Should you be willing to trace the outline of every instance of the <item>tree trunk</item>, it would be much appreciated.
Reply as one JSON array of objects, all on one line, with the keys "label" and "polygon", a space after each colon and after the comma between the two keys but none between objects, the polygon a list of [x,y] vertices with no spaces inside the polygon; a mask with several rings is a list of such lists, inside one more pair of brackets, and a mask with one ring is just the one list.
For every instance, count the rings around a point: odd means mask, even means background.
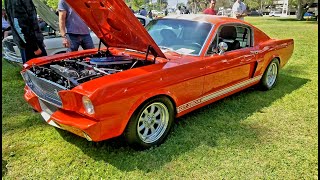
[{"label": "tree trunk", "polygon": [[305,14],[306,10],[307,9],[303,8],[303,6],[301,2],[299,2],[298,6],[297,15],[297,19],[300,20],[304,20],[303,15]]}]

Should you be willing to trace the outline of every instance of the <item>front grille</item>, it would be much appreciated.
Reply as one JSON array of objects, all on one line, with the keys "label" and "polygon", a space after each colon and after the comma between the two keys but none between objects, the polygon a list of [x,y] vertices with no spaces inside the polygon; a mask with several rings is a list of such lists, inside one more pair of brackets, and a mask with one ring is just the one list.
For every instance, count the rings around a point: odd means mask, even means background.
[{"label": "front grille", "polygon": [[58,84],[52,82],[43,78],[37,77],[34,73],[29,70],[26,70],[26,71],[22,73],[24,80],[28,87],[41,99],[55,105],[59,107],[62,107],[62,102],[60,97],[58,94],[58,92],[62,90],[66,90],[66,88]]},{"label": "front grille", "polygon": [[55,106],[49,103],[42,100],[39,100],[39,103],[41,107],[42,111],[43,111],[47,112],[50,116],[51,115],[56,111],[59,109]]}]

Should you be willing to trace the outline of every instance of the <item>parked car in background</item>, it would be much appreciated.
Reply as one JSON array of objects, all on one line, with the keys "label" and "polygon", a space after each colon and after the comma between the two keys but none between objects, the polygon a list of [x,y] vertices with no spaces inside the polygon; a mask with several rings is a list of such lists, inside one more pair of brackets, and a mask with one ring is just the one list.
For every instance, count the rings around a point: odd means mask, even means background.
[{"label": "parked car in background", "polygon": [[316,19],[316,17],[314,13],[312,12],[306,12],[303,16],[306,20],[315,19]]},{"label": "parked car in background", "polygon": [[219,8],[219,11],[217,13],[218,16],[222,16],[229,17],[231,16],[232,10],[231,8],[223,9],[225,8]]},{"label": "parked car in background", "polygon": [[[284,67],[293,53],[294,45],[293,39],[273,39],[254,26],[246,22],[233,18],[195,14],[170,15],[152,21],[144,28],[123,1],[106,0],[99,3],[89,0],[65,0],[69,4],[106,45],[108,48],[86,50],[41,57],[33,59],[24,64],[21,73],[26,84],[24,98],[39,113],[47,123],[85,138],[89,141],[101,141],[122,135],[131,146],[135,148],[144,149],[161,144],[166,138],[174,124],[174,119],[223,98],[257,84],[262,90],[268,90],[274,87],[277,81],[280,68]],[[97,5],[104,7],[110,8],[97,8]]]},{"label": "parked car in background", "polygon": [[[65,53],[67,48],[62,45],[62,38],[59,32],[58,17],[53,11],[51,11],[49,7],[39,0],[32,0],[37,8],[37,13],[48,25],[43,33],[44,35],[44,42],[46,51],[48,55],[52,55],[56,54]],[[2,55],[5,60],[12,62],[18,63],[22,63],[22,60],[19,48],[14,42],[12,36],[8,36],[2,40],[2,46],[3,50]],[[144,27],[152,20],[142,15],[134,14]],[[90,34],[92,38],[95,48],[98,48],[100,40],[99,39],[94,32],[91,31]],[[80,46],[79,50],[83,50]]]},{"label": "parked car in background", "polygon": [[263,14],[257,11],[250,11],[248,14],[248,16],[263,16]]},{"label": "parked car in background", "polygon": [[281,17],[282,16],[282,12],[280,11],[270,11],[269,16],[272,17]]},{"label": "parked car in background", "polygon": [[137,14],[135,14],[135,15],[139,21],[140,21],[143,26],[147,26],[145,25],[149,24],[149,22],[153,19],[148,18],[148,17]]}]

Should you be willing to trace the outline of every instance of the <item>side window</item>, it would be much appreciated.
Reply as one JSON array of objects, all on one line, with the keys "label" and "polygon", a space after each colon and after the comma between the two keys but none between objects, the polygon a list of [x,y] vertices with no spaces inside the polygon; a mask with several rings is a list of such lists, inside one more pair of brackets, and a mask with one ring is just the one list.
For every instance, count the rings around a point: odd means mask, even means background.
[{"label": "side window", "polygon": [[211,55],[217,53],[218,53],[218,44],[221,42],[225,42],[228,46],[227,52],[228,51],[230,51],[248,47],[251,47],[252,45],[251,31],[250,28],[242,26],[230,25],[224,25],[226,26],[221,26],[218,31],[217,34],[209,47],[207,54],[207,55]]}]

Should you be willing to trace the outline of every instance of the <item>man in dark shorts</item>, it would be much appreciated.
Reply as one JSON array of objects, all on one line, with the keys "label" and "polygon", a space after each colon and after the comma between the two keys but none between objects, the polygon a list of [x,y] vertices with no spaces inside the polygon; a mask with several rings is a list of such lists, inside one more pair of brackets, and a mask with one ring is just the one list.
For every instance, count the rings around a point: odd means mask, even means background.
[{"label": "man in dark shorts", "polygon": [[65,1],[66,0],[59,0],[58,6],[59,16],[59,25],[60,33],[63,38],[62,43],[64,46],[68,48],[67,52],[76,51],[78,50],[80,45],[83,49],[90,49],[94,48],[93,40],[92,39],[90,35],[90,31],[88,27],[85,23],[79,16]]}]

